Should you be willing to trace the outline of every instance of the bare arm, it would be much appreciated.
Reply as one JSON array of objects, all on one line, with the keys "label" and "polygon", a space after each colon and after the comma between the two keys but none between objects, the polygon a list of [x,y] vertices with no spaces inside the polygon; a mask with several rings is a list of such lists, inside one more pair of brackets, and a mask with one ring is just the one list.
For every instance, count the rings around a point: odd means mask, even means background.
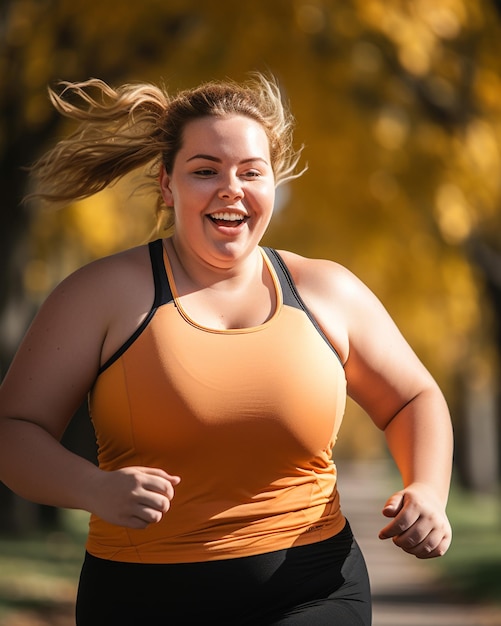
[{"label": "bare arm", "polygon": [[0,388],[0,479],[14,491],[28,499],[47,504],[91,511],[112,522],[137,527],[157,521],[168,508],[177,479],[156,468],[130,468],[116,472],[103,472],[93,464],[64,448],[60,439],[71,417],[85,398],[95,379],[101,361],[103,348],[113,334],[117,334],[114,315],[116,299],[110,293],[120,281],[120,263],[108,261],[91,265],[77,272],[58,286],[45,302],[27,333]]},{"label": "bare arm", "polygon": [[382,306],[371,293],[362,289],[360,308],[354,308],[352,323],[356,325],[351,333],[349,357],[346,366],[349,393],[358,404],[367,411],[377,426],[384,432],[389,449],[401,474],[404,488],[389,498],[383,510],[384,515],[393,519],[380,533],[381,538],[392,538],[396,545],[420,558],[428,558],[443,555],[451,542],[451,529],[445,513],[451,477],[453,446],[451,420],[446,402],[436,383],[410,348]]},{"label": "bare arm", "polygon": [[447,404],[437,384],[407,343],[382,305],[370,290],[347,270],[329,261],[310,261],[292,255],[286,259],[296,271],[295,277],[301,294],[344,359],[349,395],[366,411],[378,428],[384,432],[389,449],[402,476],[403,489],[390,497],[383,510],[384,515],[392,519],[380,533],[380,538],[392,538],[396,545],[420,558],[427,558],[441,555],[448,549],[451,539],[451,529],[445,513],[452,469],[452,428]]}]

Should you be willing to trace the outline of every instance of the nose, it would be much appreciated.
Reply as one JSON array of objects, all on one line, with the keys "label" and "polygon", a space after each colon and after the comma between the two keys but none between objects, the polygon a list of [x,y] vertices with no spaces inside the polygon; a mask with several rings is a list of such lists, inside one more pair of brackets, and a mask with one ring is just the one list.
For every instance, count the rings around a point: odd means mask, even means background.
[{"label": "nose", "polygon": [[232,200],[240,198],[243,196],[243,192],[241,182],[238,176],[231,174],[229,174],[225,179],[220,188],[219,193],[219,198],[227,200]]}]

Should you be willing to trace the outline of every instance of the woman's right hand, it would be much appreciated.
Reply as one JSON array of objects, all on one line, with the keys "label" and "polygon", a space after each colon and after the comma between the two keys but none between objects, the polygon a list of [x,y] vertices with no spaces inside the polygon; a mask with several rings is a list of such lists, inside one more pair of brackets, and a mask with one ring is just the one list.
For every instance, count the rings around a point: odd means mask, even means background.
[{"label": "woman's right hand", "polygon": [[89,510],[102,519],[112,524],[134,529],[142,529],[154,523],[158,523],[169,509],[171,501],[174,496],[174,487],[178,485],[181,479],[177,476],[170,475],[162,469],[138,466],[133,466],[113,471],[98,471],[90,498]]}]

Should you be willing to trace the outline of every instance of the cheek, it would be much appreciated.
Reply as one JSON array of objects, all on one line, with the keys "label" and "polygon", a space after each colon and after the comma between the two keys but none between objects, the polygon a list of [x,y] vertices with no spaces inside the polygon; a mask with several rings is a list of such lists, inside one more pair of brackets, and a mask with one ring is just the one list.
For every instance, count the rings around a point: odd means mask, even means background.
[{"label": "cheek", "polygon": [[262,208],[263,213],[269,213],[273,212],[273,210],[275,203],[275,191],[274,187],[270,189],[270,188],[265,189],[261,192],[257,198],[259,203]]},{"label": "cheek", "polygon": [[181,189],[177,188],[173,190],[172,197],[173,205],[176,211],[180,214],[193,214],[203,206],[203,193],[195,186],[186,186]]}]

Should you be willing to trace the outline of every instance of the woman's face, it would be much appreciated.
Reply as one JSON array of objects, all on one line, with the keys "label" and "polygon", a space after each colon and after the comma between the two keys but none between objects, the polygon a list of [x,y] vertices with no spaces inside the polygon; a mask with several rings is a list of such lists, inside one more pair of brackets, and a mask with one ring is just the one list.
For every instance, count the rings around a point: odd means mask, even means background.
[{"label": "woman's face", "polygon": [[275,192],[275,182],[270,160],[269,142],[262,126],[257,122],[245,116],[233,115],[228,117],[204,117],[188,123],[184,130],[182,146],[177,155],[170,176],[163,170],[160,181],[163,198],[167,205],[174,207],[175,221],[174,240],[179,251],[196,257],[204,263],[216,267],[228,267],[233,263],[246,257],[256,248],[268,225],[272,215]]}]

